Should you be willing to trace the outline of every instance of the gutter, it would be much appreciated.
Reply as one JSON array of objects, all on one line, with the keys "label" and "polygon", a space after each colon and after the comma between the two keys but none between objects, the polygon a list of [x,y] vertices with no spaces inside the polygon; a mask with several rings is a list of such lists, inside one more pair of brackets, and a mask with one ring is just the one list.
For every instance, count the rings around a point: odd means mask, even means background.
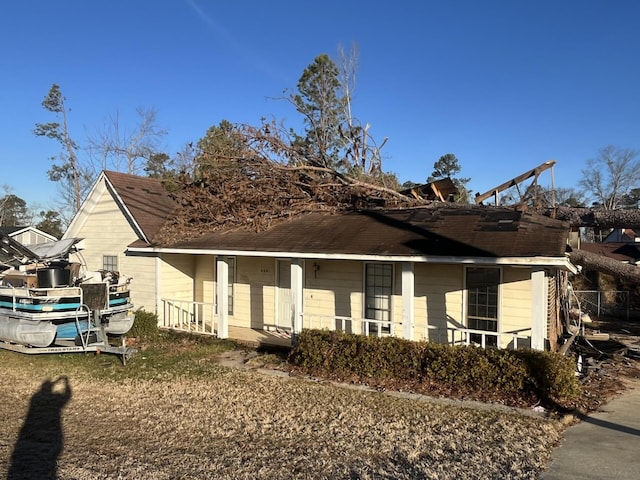
[{"label": "gutter", "polygon": [[233,256],[248,256],[268,258],[289,258],[312,259],[370,261],[405,262],[441,264],[459,264],[474,265],[532,267],[555,267],[574,274],[578,272],[578,268],[570,262],[567,256],[557,257],[540,256],[534,257],[468,257],[446,256],[402,255],[367,255],[359,254],[294,252],[280,251],[263,251],[227,250],[219,249],[188,249],[157,247],[128,247],[126,253],[153,255],[167,254],[210,255]]}]

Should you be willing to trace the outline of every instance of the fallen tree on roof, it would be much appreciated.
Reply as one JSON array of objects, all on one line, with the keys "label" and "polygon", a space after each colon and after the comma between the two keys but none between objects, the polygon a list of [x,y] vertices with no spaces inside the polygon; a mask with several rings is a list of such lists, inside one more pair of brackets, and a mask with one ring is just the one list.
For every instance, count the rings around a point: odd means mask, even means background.
[{"label": "fallen tree on roof", "polygon": [[583,208],[558,207],[545,209],[539,212],[545,215],[564,221],[575,227],[617,228],[640,228],[640,209],[621,209],[609,210],[598,208],[595,209]]},{"label": "fallen tree on roof", "polygon": [[178,204],[178,211],[165,225],[153,242],[161,244],[169,244],[223,228],[242,228],[260,231],[269,228],[276,220],[311,211],[342,211],[383,207],[387,208],[423,205],[427,203],[425,199],[408,197],[385,185],[385,176],[380,172],[366,172],[354,165],[342,172],[325,166],[323,161],[306,155],[305,149],[290,143],[282,133],[275,134],[276,128],[272,123],[259,128],[247,126],[234,138],[232,149],[227,143],[224,154],[203,152],[199,160],[199,168],[191,174],[182,174],[168,182],[167,188],[171,191]]},{"label": "fallen tree on roof", "polygon": [[640,285],[640,267],[632,264],[623,263],[605,256],[578,249],[570,252],[569,257],[573,264],[581,266],[584,271],[596,271],[614,276],[617,280],[630,286],[635,286]]},{"label": "fallen tree on roof", "polygon": [[[180,207],[153,241],[158,244],[167,245],[217,230],[239,228],[262,231],[281,219],[313,211],[348,211],[381,208],[472,208],[489,209],[497,207],[478,205],[465,205],[436,201],[429,201],[417,196],[404,195],[384,184],[385,177],[378,171],[365,171],[357,165],[352,165],[344,171],[329,168],[321,158],[315,158],[303,147],[292,142],[285,131],[272,123],[260,127],[238,126],[226,132],[223,142],[202,151],[198,163],[198,169],[194,173],[178,175],[168,185]],[[640,226],[640,210],[615,210],[557,207],[536,210],[541,214],[563,221],[574,227],[590,226],[604,228]],[[595,270],[614,275],[633,284],[640,284],[640,269],[579,250],[570,254],[571,261],[587,270]],[[521,205],[512,208],[529,208]]]}]

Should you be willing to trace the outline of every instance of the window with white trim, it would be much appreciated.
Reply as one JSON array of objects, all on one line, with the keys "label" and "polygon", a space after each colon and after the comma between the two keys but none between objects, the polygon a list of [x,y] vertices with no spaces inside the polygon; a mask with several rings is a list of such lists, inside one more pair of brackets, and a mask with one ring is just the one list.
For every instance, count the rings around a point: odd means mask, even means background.
[{"label": "window with white trim", "polygon": [[115,255],[103,255],[103,270],[110,271],[118,271],[118,257]]},{"label": "window with white trim", "polygon": [[[491,332],[498,332],[499,291],[500,277],[500,268],[467,267],[466,272],[467,306],[467,325],[469,329]],[[497,346],[497,337],[494,335],[485,335],[485,346]],[[482,340],[482,334],[471,334],[471,341],[480,344]]]},{"label": "window with white trim", "polygon": [[365,319],[376,320],[368,323],[368,333],[373,334],[391,334],[391,301],[393,289],[393,265],[386,263],[366,263],[365,268]]}]

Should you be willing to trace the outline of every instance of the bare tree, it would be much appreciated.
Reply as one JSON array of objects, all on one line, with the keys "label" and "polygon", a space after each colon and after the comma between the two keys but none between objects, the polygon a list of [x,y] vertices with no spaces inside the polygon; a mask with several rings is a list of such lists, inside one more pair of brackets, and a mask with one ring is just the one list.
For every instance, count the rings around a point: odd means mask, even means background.
[{"label": "bare tree", "polygon": [[86,170],[79,164],[77,155],[78,145],[70,136],[67,120],[67,108],[65,104],[65,98],[62,94],[60,88],[57,84],[53,84],[42,103],[43,107],[60,118],[62,122],[37,123],[33,133],[37,136],[42,136],[53,139],[59,142],[63,148],[63,153],[58,157],[52,157],[53,161],[57,158],[61,160],[60,164],[55,164],[48,172],[49,180],[60,182],[61,189],[69,201],[68,205],[72,207],[74,213],[79,210],[85,188],[84,182]]},{"label": "bare tree", "polygon": [[369,131],[371,126],[368,122],[364,125],[353,115],[351,106],[356,85],[356,74],[358,66],[359,52],[357,45],[353,44],[349,52],[345,52],[342,46],[337,47],[340,61],[338,79],[342,95],[342,103],[344,110],[344,120],[346,127],[338,126],[345,153],[345,159],[350,167],[350,173],[357,176],[358,170],[370,175],[382,174],[382,164],[381,149],[388,140],[386,136],[378,146]]},{"label": "bare tree", "polygon": [[640,162],[636,160],[637,152],[630,149],[623,149],[612,146],[608,146],[600,150],[597,158],[588,160],[586,169],[582,170],[582,177],[579,183],[605,210],[612,210],[618,208],[624,195],[628,194],[631,189],[637,186],[637,182],[640,181]]},{"label": "bare tree", "polygon": [[89,147],[92,158],[99,166],[98,170],[112,170],[124,172],[131,174],[140,174],[155,154],[159,153],[159,144],[168,132],[157,125],[157,111],[153,109],[138,108],[136,112],[139,119],[138,123],[130,129],[123,125],[118,111],[107,119],[102,129],[94,135],[89,137]]}]

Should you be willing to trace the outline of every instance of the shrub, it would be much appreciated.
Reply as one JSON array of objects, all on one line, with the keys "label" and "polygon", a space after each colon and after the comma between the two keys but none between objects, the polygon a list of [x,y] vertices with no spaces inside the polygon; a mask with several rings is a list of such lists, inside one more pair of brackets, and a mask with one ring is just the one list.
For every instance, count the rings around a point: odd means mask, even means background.
[{"label": "shrub", "polygon": [[133,325],[129,332],[125,335],[128,337],[138,337],[143,340],[149,340],[157,337],[159,333],[158,324],[158,318],[157,314],[146,311],[142,309],[135,310],[135,316]]},{"label": "shrub", "polygon": [[382,383],[397,380],[427,387],[436,386],[443,390],[454,389],[469,392],[515,395],[528,400],[533,396],[545,401],[560,402],[577,397],[580,393],[572,359],[556,353],[525,350],[484,349],[474,346],[455,346],[424,342],[416,342],[394,337],[378,337],[358,335],[332,331],[304,330],[299,336],[296,344],[289,357],[289,362],[307,373],[332,377],[357,378],[361,381]]},{"label": "shrub", "polygon": [[526,350],[514,352],[518,357],[523,359],[528,368],[527,382],[530,383],[529,388],[536,391],[540,397],[548,401],[560,403],[575,398],[580,394],[581,390],[575,374],[575,361],[572,357],[564,356],[558,353],[552,352],[545,352]]}]

